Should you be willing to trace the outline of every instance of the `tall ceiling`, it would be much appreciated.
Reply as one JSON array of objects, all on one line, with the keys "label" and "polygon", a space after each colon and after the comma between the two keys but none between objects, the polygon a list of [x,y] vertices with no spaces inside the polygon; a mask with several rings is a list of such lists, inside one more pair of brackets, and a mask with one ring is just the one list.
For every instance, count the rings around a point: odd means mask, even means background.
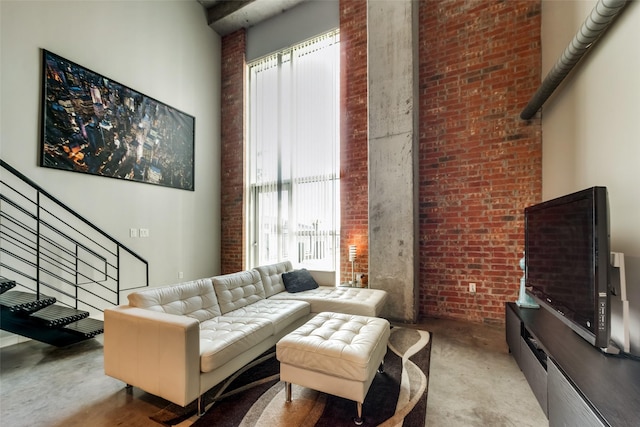
[{"label": "tall ceiling", "polygon": [[229,34],[241,28],[248,28],[260,22],[283,12],[306,0],[196,0],[205,8],[207,15],[207,20],[210,27],[222,36]]}]

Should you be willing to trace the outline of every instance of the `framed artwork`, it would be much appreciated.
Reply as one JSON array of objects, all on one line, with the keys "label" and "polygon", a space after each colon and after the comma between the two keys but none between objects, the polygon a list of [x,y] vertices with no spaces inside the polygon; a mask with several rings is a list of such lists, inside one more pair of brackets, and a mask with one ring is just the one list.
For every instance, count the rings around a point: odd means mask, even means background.
[{"label": "framed artwork", "polygon": [[146,183],[193,191],[194,179],[195,118],[163,103],[51,52],[43,50],[42,126],[40,166]]}]

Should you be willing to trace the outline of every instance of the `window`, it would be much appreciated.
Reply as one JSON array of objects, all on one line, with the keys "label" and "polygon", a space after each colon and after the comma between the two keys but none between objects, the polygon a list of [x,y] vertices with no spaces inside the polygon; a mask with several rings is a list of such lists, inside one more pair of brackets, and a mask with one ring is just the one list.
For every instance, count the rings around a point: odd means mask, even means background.
[{"label": "window", "polygon": [[339,33],[333,31],[249,64],[248,135],[247,165],[249,192],[248,216],[249,264],[253,266],[289,260],[297,267],[331,271],[336,271],[339,240],[339,85]]}]

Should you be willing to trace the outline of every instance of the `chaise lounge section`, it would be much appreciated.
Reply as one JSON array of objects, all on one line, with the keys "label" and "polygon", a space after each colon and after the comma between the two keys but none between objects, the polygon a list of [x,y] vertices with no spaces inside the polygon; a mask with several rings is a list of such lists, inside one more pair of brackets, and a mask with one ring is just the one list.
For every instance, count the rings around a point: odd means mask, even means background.
[{"label": "chaise lounge section", "polygon": [[311,272],[294,271],[289,261],[245,271],[135,292],[128,296],[129,304],[105,310],[104,355],[104,368],[106,374],[184,407],[197,399],[199,414],[203,411],[201,395],[271,348],[283,337],[305,323],[319,313],[329,311],[354,315],[379,316],[387,297],[386,291],[369,289],[337,288],[328,284],[293,293],[287,291],[282,274],[321,277]]},{"label": "chaise lounge section", "polygon": [[[268,298],[272,300],[303,301],[310,304],[311,313],[315,315],[322,312],[334,312],[357,315],[378,317],[383,309],[387,296],[386,291],[363,288],[337,287],[330,285],[321,286],[301,292],[287,292],[282,275],[293,271],[292,264],[288,261],[256,268],[260,275]],[[311,276],[318,277],[318,273],[311,272]],[[316,281],[320,283],[321,279]]]}]

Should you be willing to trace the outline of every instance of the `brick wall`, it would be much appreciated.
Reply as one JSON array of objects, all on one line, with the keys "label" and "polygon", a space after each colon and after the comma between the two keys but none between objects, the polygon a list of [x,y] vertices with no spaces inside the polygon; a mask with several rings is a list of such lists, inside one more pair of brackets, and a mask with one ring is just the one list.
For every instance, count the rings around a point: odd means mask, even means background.
[{"label": "brick wall", "polygon": [[[368,271],[368,218],[367,125],[368,121],[367,100],[367,53],[366,0],[340,0],[341,51],[341,201],[341,280],[349,280],[351,268],[347,255],[348,245],[356,244],[358,249],[356,269],[363,272]],[[244,254],[243,168],[244,110],[243,103],[246,32],[241,30],[222,38],[222,164],[221,191],[222,219],[221,268],[223,274],[245,269]]]},{"label": "brick wall", "polygon": [[[523,208],[541,200],[541,132],[539,118],[524,123],[518,115],[540,83],[540,1],[421,0],[419,45],[420,85],[419,221],[420,229],[420,315],[463,319],[481,322],[503,322],[504,301],[516,300],[521,272],[518,266],[524,243]],[[348,244],[358,244],[357,271],[368,271],[367,81],[366,68],[366,0],[340,0],[342,58],[341,199],[341,275],[345,280],[350,274],[351,267],[347,260]],[[222,272],[233,272],[243,268],[242,152],[243,148],[242,101],[245,33],[241,30],[222,39]],[[477,282],[477,295],[468,295],[468,282]]]},{"label": "brick wall", "polygon": [[245,266],[244,259],[244,247],[245,243],[244,232],[243,182],[244,176],[244,106],[246,31],[242,29],[222,38],[221,49],[221,91],[222,95],[221,110],[221,193],[221,273],[225,274],[243,270]]},{"label": "brick wall", "polygon": [[357,257],[354,270],[361,272],[368,272],[368,164],[367,53],[367,0],[340,0],[341,81],[341,239],[340,270],[342,281],[351,279],[351,265],[348,261],[348,245],[357,244]]},{"label": "brick wall", "polygon": [[[540,83],[540,1],[474,1],[447,0],[438,2],[422,1],[420,9],[420,162],[419,220],[420,234],[420,316],[456,318],[480,322],[504,322],[504,302],[516,300],[522,271],[517,267],[524,248],[523,208],[541,199],[541,131],[539,117],[529,122],[519,120],[519,114]],[[468,282],[477,282],[477,293],[472,297],[468,292]]]}]

